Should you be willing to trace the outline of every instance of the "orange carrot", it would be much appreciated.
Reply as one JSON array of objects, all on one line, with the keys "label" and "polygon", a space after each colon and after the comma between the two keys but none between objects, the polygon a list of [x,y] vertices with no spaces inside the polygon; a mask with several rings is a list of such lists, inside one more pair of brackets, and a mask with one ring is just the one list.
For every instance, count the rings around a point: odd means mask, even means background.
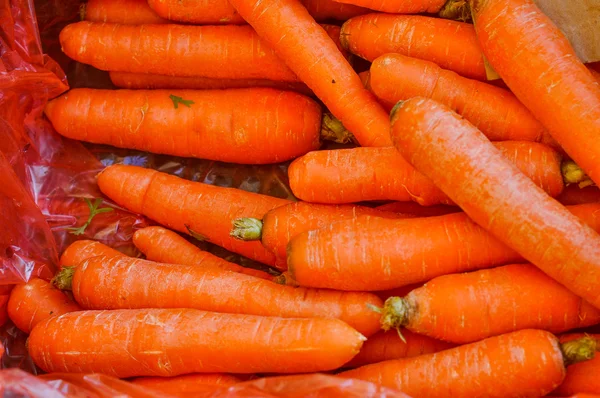
[{"label": "orange carrot", "polygon": [[354,54],[369,61],[373,61],[378,57],[388,53],[397,53],[411,57],[433,62],[445,69],[452,70],[460,75],[475,79],[486,80],[486,73],[483,55],[475,34],[475,30],[471,24],[423,16],[407,15],[395,15],[375,13],[352,18],[343,25],[341,31],[341,37],[342,45]]},{"label": "orange carrot", "polygon": [[546,128],[567,153],[596,183],[600,182],[600,84],[578,58],[568,40],[552,20],[543,13],[532,0],[471,0],[475,29],[483,51],[490,64],[519,99]]},{"label": "orange carrot", "polygon": [[299,373],[331,370],[343,365],[360,350],[364,337],[344,323],[336,319],[292,319],[206,312],[192,309],[142,309],[138,310],[90,311],[71,313],[42,322],[35,327],[28,339],[29,352],[35,363],[46,372],[96,372],[122,378],[136,376],[175,376],[183,374],[224,372],[237,373]]},{"label": "orange carrot", "polygon": [[302,4],[304,5],[311,16],[317,21],[337,20],[344,21],[350,18],[370,12],[368,9],[348,4],[343,4],[333,0],[301,0]]},{"label": "orange carrot", "polygon": [[240,313],[252,315],[311,318],[339,318],[365,335],[371,335],[379,329],[378,316],[368,306],[381,305],[382,301],[374,294],[298,288],[278,284],[248,275],[216,268],[158,263],[123,256],[109,257],[92,257],[78,266],[62,270],[56,278],[62,286],[71,286],[74,298],[84,309],[178,308],[188,308],[227,313]]},{"label": "orange carrot", "polygon": [[297,77],[256,34],[250,26],[187,26],[170,24],[162,25],[122,25],[107,23],[79,22],[66,26],[60,33],[60,41],[64,53],[74,60],[91,65],[102,70],[159,74],[177,76],[200,76],[231,79],[264,79],[290,81],[297,81]]},{"label": "orange carrot", "polygon": [[211,373],[205,374],[200,373],[196,374],[192,374],[167,378],[163,377],[142,377],[134,379],[131,382],[154,391],[166,394],[170,396],[183,397],[188,397],[192,394],[205,392],[207,386],[230,386],[238,383],[242,380],[232,375],[217,373]]},{"label": "orange carrot", "polygon": [[401,0],[334,0],[340,3],[350,4],[388,13],[403,14],[430,13],[435,13],[439,12],[448,0],[413,0],[409,1]]},{"label": "orange carrot", "polygon": [[377,207],[375,208],[382,211],[393,212],[412,215],[416,217],[425,217],[440,216],[460,212],[460,207],[443,205],[426,206],[422,206],[414,202],[392,202]]},{"label": "orange carrot", "polygon": [[589,339],[578,340],[561,345],[556,337],[547,332],[538,330],[524,330],[490,338],[479,342],[450,349],[442,352],[405,359],[385,361],[341,373],[340,376],[370,381],[402,391],[414,397],[443,398],[451,397],[464,398],[497,398],[537,397],[544,396],[561,383],[565,376],[565,365],[584,359],[577,355],[577,349],[589,359],[597,348]]},{"label": "orange carrot", "polygon": [[287,200],[253,193],[237,189],[220,187],[186,180],[157,171],[134,166],[115,165],[106,168],[98,177],[98,184],[103,193],[127,209],[144,215],[171,229],[200,237],[234,252],[269,265],[274,265],[276,257],[257,242],[242,242],[229,236],[233,220],[243,217],[262,218],[268,211],[291,202]]},{"label": "orange carrot", "polygon": [[564,205],[575,205],[589,203],[596,203],[600,202],[600,189],[595,186],[589,186],[581,188],[576,185],[567,185],[561,194],[556,199]]},{"label": "orange carrot", "polygon": [[148,5],[147,0],[88,0],[87,3],[83,3],[82,7],[83,19],[92,22],[107,22],[123,24],[160,24],[169,23],[169,21],[158,16]]},{"label": "orange carrot", "polygon": [[320,24],[323,28],[336,45],[338,49],[344,56],[348,61],[351,65],[353,62],[353,55],[348,51],[344,48],[341,42],[341,29],[338,25],[324,24]]},{"label": "orange carrot", "polygon": [[475,80],[462,77],[451,71],[445,70],[433,63],[397,54],[386,54],[376,59],[372,64],[370,86],[373,93],[387,103],[392,104],[415,97],[431,98],[448,106],[476,126],[492,141],[504,141],[509,140],[547,142],[553,141],[544,128],[519,101],[510,91]]},{"label": "orange carrot", "polygon": [[12,291],[8,303],[8,315],[15,325],[21,330],[26,333],[30,333],[34,326],[50,317],[57,316],[70,312],[79,311],[80,307],[61,291],[53,287],[52,284],[41,279],[33,278],[25,284],[20,284],[15,286]]},{"label": "orange carrot", "polygon": [[199,24],[245,24],[244,20],[227,0],[148,0],[148,5],[160,16],[166,19],[181,22]]},{"label": "orange carrot", "polygon": [[48,103],[44,111],[59,134],[74,139],[155,153],[247,164],[263,164],[284,162],[319,148],[322,110],[315,101],[296,93],[263,88],[194,91],[190,90],[100,90],[83,88],[72,90]]},{"label": "orange carrot", "polygon": [[300,2],[293,0],[268,0],[257,2],[246,0],[230,0],[231,4],[237,9],[241,16],[251,24],[258,34],[323,102],[332,113],[353,133],[360,144],[364,146],[390,146],[388,117],[371,93],[366,90],[355,72],[328,35],[314,20]]},{"label": "orange carrot", "polygon": [[413,333],[408,330],[402,330],[403,341],[400,336],[396,331],[381,331],[368,338],[363,345],[360,352],[349,362],[344,367],[352,368],[393,359],[408,358],[441,351],[453,348],[452,344]]},{"label": "orange carrot", "polygon": [[[579,393],[600,394],[600,379],[598,376],[600,373],[600,357],[596,357],[588,361],[576,364],[568,368],[565,380],[557,389],[553,391],[552,395],[559,396],[570,396]],[[560,337],[560,341],[563,343],[587,336],[583,334],[568,334]],[[590,335],[589,337],[596,339],[596,341],[600,341],[600,335]]]},{"label": "orange carrot", "polygon": [[[297,198],[311,202],[336,204],[375,200],[414,201],[424,206],[441,204],[452,205],[452,201],[424,175],[420,173],[399,155],[395,149],[391,148],[359,148],[311,152],[295,160],[288,169],[290,187]],[[559,154],[551,148],[542,144],[530,142],[514,142],[505,141],[493,143],[504,155],[536,183],[552,196],[556,196],[560,194],[564,186]]]},{"label": "orange carrot", "polygon": [[273,280],[273,276],[266,272],[241,266],[223,259],[200,249],[176,233],[167,229],[156,226],[154,227],[147,227],[136,231],[133,237],[133,241],[136,247],[145,255],[148,260],[157,262],[195,266],[199,266],[205,268],[214,268],[237,272],[268,280]]},{"label": "orange carrot", "polygon": [[[333,224],[325,228],[300,234],[290,241],[288,252],[288,278],[300,285],[305,286],[355,291],[371,291],[384,290],[427,281],[439,276],[482,269],[510,263],[526,262],[522,257],[475,223],[464,212],[444,216],[398,220],[364,216]],[[600,203],[568,207],[571,212],[600,233]]]},{"label": "orange carrot", "polygon": [[75,266],[92,257],[101,256],[115,256],[122,255],[122,253],[99,242],[90,240],[80,240],[74,242],[68,247],[65,250],[62,254],[59,263],[61,267],[66,267]]},{"label": "orange carrot", "polygon": [[600,307],[600,290],[596,288],[600,283],[600,236],[555,200],[551,198],[512,164],[473,126],[443,105],[429,99],[415,98],[402,103],[392,117],[392,138],[399,152],[418,170],[428,177],[457,204],[461,207],[470,218],[570,290],[596,307]]}]

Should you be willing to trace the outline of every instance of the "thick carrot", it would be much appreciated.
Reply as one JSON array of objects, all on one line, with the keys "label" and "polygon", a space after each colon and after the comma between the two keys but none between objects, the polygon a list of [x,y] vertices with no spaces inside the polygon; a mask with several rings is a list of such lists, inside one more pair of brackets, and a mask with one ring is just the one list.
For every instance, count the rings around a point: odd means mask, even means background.
[{"label": "thick carrot", "polygon": [[[420,173],[391,148],[359,148],[311,152],[295,160],[288,169],[290,187],[297,198],[310,202],[336,204],[375,200],[413,201],[425,206],[441,204],[452,205],[451,199],[438,188],[424,175]],[[561,157],[556,151],[546,145],[530,142],[516,142],[505,141],[493,143],[503,154],[537,184],[553,196],[559,195],[564,187],[561,171]]]},{"label": "thick carrot", "polygon": [[561,383],[565,376],[565,366],[580,359],[574,351],[580,349],[589,358],[593,356],[597,346],[587,339],[574,341],[563,345],[559,344],[558,339],[548,332],[537,330],[522,330],[436,353],[405,359],[385,361],[341,373],[342,377],[354,378],[378,383],[384,386],[397,389],[415,397],[442,398],[450,397],[465,398],[515,398],[544,396]]},{"label": "thick carrot", "polygon": [[448,106],[476,126],[492,141],[504,141],[508,140],[546,142],[552,142],[552,139],[543,127],[510,91],[475,80],[462,77],[451,71],[445,70],[431,62],[408,57],[398,54],[387,54],[375,59],[370,70],[370,86],[373,93],[382,100],[393,105],[399,101],[417,97],[431,98]]},{"label": "thick carrot", "polygon": [[283,373],[298,373],[331,370],[343,365],[360,350],[364,337],[344,323],[336,319],[292,319],[206,312],[192,309],[142,309],[138,310],[89,311],[71,313],[42,322],[35,327],[28,339],[29,352],[35,363],[46,372],[97,372],[122,378],[136,376],[174,376],[190,373],[212,373],[217,372],[240,373],[272,372]]},{"label": "thick carrot", "polygon": [[244,217],[262,218],[267,212],[277,207],[291,202],[287,200],[253,193],[237,189],[214,186],[202,183],[189,181],[157,171],[134,166],[115,165],[106,168],[98,177],[98,184],[102,192],[121,205],[134,212],[145,215],[173,230],[204,237],[210,242],[242,255],[269,265],[275,265],[275,256],[258,242],[243,242],[229,236],[233,220]]},{"label": "thick carrot", "polygon": [[374,294],[298,288],[282,285],[248,275],[215,268],[205,268],[196,266],[167,264],[121,256],[111,257],[92,257],[78,266],[61,271],[57,277],[65,287],[71,285],[74,298],[85,309],[177,308],[190,308],[227,313],[239,313],[264,316],[337,318],[342,320],[366,336],[371,335],[379,329],[378,317],[368,306],[381,305],[382,301]]},{"label": "thick carrot", "polygon": [[568,40],[555,24],[536,5],[533,0],[470,0],[476,33],[487,60],[517,97],[547,129],[570,156],[596,183],[600,182],[600,85],[578,58]]},{"label": "thick carrot", "polygon": [[[365,291],[385,290],[430,280],[438,276],[469,271],[525,261],[522,257],[475,223],[464,212],[444,216],[398,220],[367,216],[340,222],[321,229],[300,234],[290,241],[288,253],[288,279],[302,286]],[[600,203],[568,207],[570,211],[597,231],[600,231]]]},{"label": "thick carrot", "polygon": [[349,362],[343,367],[354,368],[369,364],[395,359],[408,358],[441,351],[453,348],[452,344],[430,338],[426,336],[415,334],[408,330],[402,330],[403,341],[398,332],[394,331],[381,331],[368,338],[363,345],[360,352]]},{"label": "thick carrot", "polygon": [[148,260],[157,262],[186,265],[199,266],[205,268],[214,268],[237,272],[268,280],[273,280],[273,276],[266,272],[241,266],[223,259],[200,249],[176,233],[161,227],[155,226],[141,229],[135,232],[133,236],[133,241],[136,247],[145,255]]},{"label": "thick carrot", "polygon": [[50,317],[57,316],[70,312],[79,311],[80,307],[62,291],[57,289],[50,283],[41,279],[33,278],[26,283],[17,285],[12,290],[7,308],[9,317],[18,328],[26,333],[30,333],[34,326]]},{"label": "thick carrot", "polygon": [[389,121],[385,112],[377,102],[372,94],[365,89],[356,73],[338,49],[335,43],[308,13],[298,0],[268,0],[257,2],[249,0],[229,0],[238,11],[254,28],[260,37],[265,40],[281,58],[312,91],[318,96],[337,119],[341,121],[347,129],[353,133],[360,144],[364,146],[388,146],[392,144],[389,138]]},{"label": "thick carrot", "polygon": [[430,281],[422,287],[413,290],[405,297],[392,297],[387,300],[382,315],[382,324],[384,329],[405,327],[411,331],[445,341],[462,344],[476,341],[489,337],[523,329],[534,328],[556,333],[593,325],[600,323],[600,311],[583,300],[530,264],[516,264],[469,273],[440,276]]},{"label": "thick carrot", "polygon": [[600,283],[600,236],[555,200],[551,198],[515,167],[473,126],[443,105],[429,99],[415,98],[404,102],[392,116],[392,138],[399,152],[418,170],[428,177],[468,214],[473,220],[567,288],[596,307],[600,307],[600,290],[596,288]]},{"label": "thick carrot", "polygon": [[[588,361],[576,364],[568,368],[565,380],[557,389],[553,391],[552,395],[556,396],[567,397],[579,393],[600,394],[600,379],[598,376],[600,373],[600,357],[596,357]],[[583,334],[568,334],[560,337],[560,341],[563,343],[587,336]],[[600,341],[600,335],[588,335],[598,341]]]},{"label": "thick carrot", "polygon": [[200,76],[231,79],[264,79],[288,81],[297,81],[297,77],[293,73],[258,36],[250,26],[189,26],[169,24],[163,25],[122,25],[107,23],[79,22],[67,26],[61,31],[59,39],[64,53],[74,60],[91,65],[102,70],[159,74],[177,76]]},{"label": "thick carrot", "polygon": [[412,215],[416,217],[425,217],[440,216],[460,212],[460,208],[453,206],[442,205],[426,206],[422,206],[414,202],[392,202],[376,207],[376,209],[384,211]]},{"label": "thick carrot", "polygon": [[59,263],[61,267],[68,267],[75,266],[92,257],[99,256],[115,256],[122,255],[122,253],[103,244],[97,241],[87,240],[74,241],[62,254]]},{"label": "thick carrot", "polygon": [[595,186],[589,186],[581,188],[576,185],[571,184],[566,186],[562,193],[556,199],[564,205],[575,205],[589,203],[596,203],[600,202],[600,189]]},{"label": "thick carrot", "polygon": [[382,211],[362,206],[337,206],[314,204],[303,202],[296,202],[285,206],[278,207],[268,212],[262,219],[250,218],[242,218],[234,221],[231,235],[245,241],[260,240],[267,249],[276,255],[278,268],[282,269],[286,268],[287,245],[291,239],[300,233],[324,227],[332,223],[351,219],[358,216],[367,215],[389,218],[410,218],[402,214]]},{"label": "thick carrot", "polygon": [[247,164],[263,164],[284,162],[319,148],[322,110],[317,103],[306,97],[296,93],[265,88],[218,90],[101,90],[80,88],[72,90],[48,103],[44,111],[59,134],[74,139],[155,153]]},{"label": "thick carrot", "polygon": [[423,16],[407,15],[395,15],[375,13],[352,18],[342,26],[341,33],[342,45],[354,54],[370,61],[388,53],[397,53],[411,57],[433,62],[445,69],[451,70],[463,76],[480,80],[486,80],[485,64],[482,51],[477,40],[473,26],[465,23]]},{"label": "thick carrot", "polygon": [[448,0],[413,0],[409,1],[403,0],[334,0],[340,3],[351,4],[362,7],[383,12],[397,14],[438,13]]},{"label": "thick carrot", "polygon": [[134,379],[130,382],[134,384],[142,386],[151,390],[178,397],[188,397],[192,394],[205,392],[207,386],[230,386],[241,382],[240,379],[232,375],[220,373],[211,373],[205,374],[199,373],[166,378],[164,377],[142,377]]},{"label": "thick carrot", "polygon": [[158,16],[148,5],[147,0],[88,0],[88,3],[83,3],[82,7],[83,19],[92,22],[107,22],[123,24],[160,24],[169,23],[169,21]]}]

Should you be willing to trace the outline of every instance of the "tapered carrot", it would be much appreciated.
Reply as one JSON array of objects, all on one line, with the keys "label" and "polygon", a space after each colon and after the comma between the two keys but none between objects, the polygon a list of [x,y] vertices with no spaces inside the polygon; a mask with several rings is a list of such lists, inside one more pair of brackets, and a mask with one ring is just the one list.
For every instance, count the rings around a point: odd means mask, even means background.
[{"label": "tapered carrot", "polygon": [[284,373],[298,373],[330,370],[339,367],[353,357],[361,347],[364,337],[344,323],[336,319],[292,319],[206,312],[192,309],[143,309],[139,310],[89,311],[71,313],[42,322],[35,327],[28,339],[29,352],[35,363],[46,372],[97,372],[118,377],[147,376],[174,376],[190,373],[211,373],[218,372],[241,373],[271,372]]},{"label": "tapered carrot", "polygon": [[452,70],[460,75],[475,79],[486,80],[486,73],[483,54],[476,37],[474,28],[471,24],[423,16],[407,15],[396,15],[375,13],[352,18],[342,26],[341,35],[342,45],[354,54],[371,61],[387,53],[397,53],[411,57],[433,62],[445,69]]},{"label": "tapered carrot", "polygon": [[519,99],[545,127],[570,156],[596,183],[600,182],[600,85],[578,58],[568,40],[552,20],[543,13],[532,0],[471,0],[471,8],[475,22],[475,30],[484,53],[490,64]]},{"label": "tapered carrot", "polygon": [[268,212],[262,219],[250,218],[243,218],[234,220],[231,236],[246,241],[260,240],[265,248],[275,254],[278,260],[278,268],[282,269],[286,268],[287,245],[292,238],[301,233],[314,229],[318,229],[333,223],[354,218],[358,216],[367,215],[389,218],[411,218],[400,213],[385,212],[362,206],[337,206],[313,204],[304,202],[297,202],[276,208]]},{"label": "tapered carrot", "polygon": [[199,373],[193,374],[164,378],[166,377],[142,377],[134,379],[130,382],[134,384],[142,386],[151,390],[159,392],[173,396],[188,397],[192,394],[205,392],[207,387],[214,386],[228,386],[240,383],[240,379],[232,375],[220,373],[210,373],[206,374]]},{"label": "tapered carrot", "polygon": [[426,206],[422,206],[414,202],[392,202],[376,207],[376,209],[389,212],[393,212],[412,215],[416,217],[425,217],[440,216],[460,212],[460,208],[453,206],[442,205]]},{"label": "tapered carrot", "polygon": [[[311,202],[336,204],[375,200],[413,201],[425,206],[441,204],[452,205],[452,201],[424,175],[420,173],[391,148],[359,148],[311,152],[295,160],[288,169],[290,187],[297,198]],[[513,142],[505,141],[493,143],[511,163],[512,162],[537,184],[552,196],[560,195],[564,186],[561,170],[561,157],[556,151],[546,145],[530,142]]]},{"label": "tapered carrot", "polygon": [[208,159],[234,163],[255,164],[280,163],[294,158],[319,148],[322,110],[315,101],[296,93],[265,88],[196,91],[188,90],[100,90],[83,88],[72,90],[48,103],[44,111],[59,134],[73,139],[162,154]]},{"label": "tapered carrot", "polygon": [[269,265],[275,265],[275,256],[267,250],[258,242],[243,242],[228,236],[234,219],[245,217],[262,218],[268,211],[291,202],[287,200],[253,193],[237,189],[220,187],[186,180],[153,170],[124,165],[115,165],[106,168],[98,177],[98,184],[103,193],[127,209],[145,215],[169,228],[177,231],[204,237],[210,242],[242,255]]},{"label": "tapered carrot", "polygon": [[15,325],[21,330],[26,333],[30,333],[34,326],[52,316],[58,316],[66,313],[80,310],[80,307],[62,291],[57,289],[50,283],[41,279],[33,278],[26,283],[17,285],[12,290],[8,304],[8,315]]},{"label": "tapered carrot", "polygon": [[454,346],[449,343],[433,339],[429,337],[413,333],[408,330],[402,330],[403,341],[398,333],[395,331],[381,331],[368,338],[363,345],[360,352],[349,362],[343,367],[354,368],[369,364],[395,359],[408,358],[450,349]]},{"label": "tapered carrot", "polygon": [[473,126],[443,105],[429,99],[415,98],[400,105],[392,117],[392,138],[399,152],[418,170],[428,177],[456,203],[462,208],[469,217],[574,293],[600,308],[600,290],[596,289],[600,281],[600,236],[593,230],[539,188],[513,165]]},{"label": "tapered carrot", "polygon": [[373,294],[297,288],[282,285],[248,275],[215,268],[205,268],[196,266],[167,264],[121,256],[113,257],[93,257],[76,267],[63,270],[57,276],[63,286],[71,286],[74,298],[85,309],[167,308],[190,308],[227,313],[240,313],[266,316],[339,318],[367,336],[376,332],[379,328],[377,315],[368,306],[379,305],[383,302]]},{"label": "tapered carrot", "polygon": [[247,268],[225,260],[210,253],[200,249],[176,233],[167,229],[156,226],[141,229],[135,232],[133,239],[135,246],[145,255],[148,260],[157,262],[186,265],[197,266],[205,268],[214,268],[237,272],[268,280],[273,280],[273,276],[266,272],[254,269]]},{"label": "tapered carrot", "polygon": [[[398,220],[364,216],[333,224],[325,228],[300,234],[290,241],[288,252],[288,279],[302,286],[347,290],[371,291],[384,290],[427,281],[439,276],[487,268],[505,264],[525,262],[522,257],[475,223],[464,212],[444,216]],[[600,204],[587,204],[569,207],[569,211],[600,233]]]},{"label": "tapered carrot", "polygon": [[510,91],[475,80],[462,77],[451,71],[445,70],[431,62],[408,57],[398,54],[386,54],[374,60],[370,70],[370,86],[373,93],[387,103],[392,104],[415,97],[431,98],[448,106],[473,124],[492,141],[503,141],[508,140],[546,142],[553,140],[543,127]]},{"label": "tapered carrot", "polygon": [[600,202],[600,189],[595,186],[589,186],[581,188],[576,185],[567,185],[561,194],[556,199],[564,205],[575,205],[589,203],[596,203]]},{"label": "tapered carrot", "polygon": [[83,3],[82,7],[83,19],[92,22],[107,22],[123,24],[160,24],[169,23],[169,21],[160,17],[149,7],[147,0],[90,0],[86,3]]},{"label": "tapered carrot", "polygon": [[392,144],[389,138],[389,121],[385,112],[377,102],[372,94],[365,89],[356,73],[338,49],[335,43],[308,13],[301,3],[295,0],[268,0],[257,2],[249,0],[230,0],[231,4],[236,8],[242,17],[252,25],[258,34],[323,102],[336,118],[340,120],[347,129],[353,133],[360,144],[364,146],[388,146]]},{"label": "tapered carrot", "polygon": [[[552,392],[553,396],[562,396],[567,397],[579,393],[600,394],[600,379],[598,376],[600,373],[600,357],[596,357],[588,361],[576,364],[568,368],[565,380],[557,389]],[[568,334],[560,337],[560,341],[563,343],[587,336],[583,334]],[[600,335],[589,335],[589,337],[596,339],[596,341],[600,341]]]},{"label": "tapered carrot", "polygon": [[436,353],[405,359],[385,361],[341,373],[340,376],[370,381],[402,391],[412,396],[433,398],[442,397],[488,398],[537,397],[544,396],[561,383],[565,376],[565,366],[572,363],[585,359],[577,355],[578,351],[588,359],[594,356],[597,345],[589,339],[578,340],[561,345],[556,337],[547,332],[538,330],[522,330]]},{"label": "tapered carrot", "polygon": [[414,0],[410,1],[400,0],[334,0],[340,3],[351,4],[362,7],[387,13],[404,14],[429,13],[435,13],[439,12],[448,0]]},{"label": "tapered carrot", "polygon": [[66,267],[75,266],[92,257],[101,256],[117,256],[123,254],[118,251],[97,241],[87,240],[80,240],[74,242],[65,249],[61,256],[59,263],[61,267]]},{"label": "tapered carrot", "polygon": [[202,76],[216,78],[239,79],[264,79],[288,81],[297,81],[297,77],[256,34],[250,26],[189,26],[169,24],[163,25],[122,25],[107,23],[79,22],[67,26],[61,31],[59,39],[64,53],[74,60],[91,65],[102,70],[159,74],[177,76]]}]

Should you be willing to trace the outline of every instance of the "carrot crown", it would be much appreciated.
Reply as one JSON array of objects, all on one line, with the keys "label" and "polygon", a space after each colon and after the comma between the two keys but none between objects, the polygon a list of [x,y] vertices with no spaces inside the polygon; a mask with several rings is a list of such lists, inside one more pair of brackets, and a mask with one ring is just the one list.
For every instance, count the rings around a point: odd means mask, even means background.
[{"label": "carrot crown", "polygon": [[572,365],[581,362],[593,359],[596,353],[599,349],[598,341],[591,337],[587,336],[582,338],[574,340],[561,344],[561,349],[565,366]]},{"label": "carrot crown", "polygon": [[561,170],[565,184],[567,185],[572,184],[578,184],[581,189],[585,187],[594,184],[587,174],[572,160],[568,160],[563,162],[561,166]]},{"label": "carrot crown", "polygon": [[260,240],[262,236],[262,232],[263,224],[260,219],[252,218],[240,218],[233,221],[233,228],[230,232],[230,236],[240,240],[247,241],[251,241]]},{"label": "carrot crown", "polygon": [[74,273],[75,273],[76,267],[72,266],[65,266],[55,275],[51,282],[60,290],[72,290],[72,281]]},{"label": "carrot crown", "polygon": [[460,21],[467,22],[471,21],[471,11],[469,3],[467,0],[448,0],[444,6],[439,12],[439,16],[442,18]]},{"label": "carrot crown", "polygon": [[357,142],[353,134],[346,129],[341,122],[331,114],[326,111],[323,115],[321,133],[321,138],[324,140],[331,141],[342,144],[353,143],[357,143]]},{"label": "carrot crown", "polygon": [[398,297],[390,297],[385,302],[382,312],[381,320],[382,328],[386,331],[393,328],[397,329],[408,324],[409,318],[410,307],[408,303],[404,298]]}]

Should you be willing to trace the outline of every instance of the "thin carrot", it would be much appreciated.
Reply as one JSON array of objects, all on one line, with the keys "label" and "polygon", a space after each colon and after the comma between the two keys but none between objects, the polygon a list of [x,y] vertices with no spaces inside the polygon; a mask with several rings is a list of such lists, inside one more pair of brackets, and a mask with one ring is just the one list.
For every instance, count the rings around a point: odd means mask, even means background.
[{"label": "thin carrot", "polygon": [[333,20],[344,21],[350,18],[370,12],[368,9],[348,4],[343,4],[333,0],[301,0],[302,4],[304,5],[311,16],[317,21],[324,21]]},{"label": "thin carrot", "polygon": [[[428,281],[438,276],[482,269],[510,263],[526,262],[522,257],[475,223],[464,212],[442,216],[397,220],[366,216],[333,224],[325,228],[300,234],[289,242],[287,279],[302,286],[326,288],[355,291],[370,291],[385,290]],[[600,233],[600,204],[587,204],[567,208],[575,215]]]},{"label": "thin carrot", "polygon": [[552,139],[543,127],[510,91],[475,80],[462,77],[451,71],[445,70],[431,62],[408,57],[398,54],[386,54],[374,60],[370,70],[370,86],[373,93],[379,98],[389,104],[395,104],[399,101],[417,97],[431,98],[448,106],[473,124],[492,141],[504,141],[508,140],[521,141],[552,142]]},{"label": "thin carrot", "polygon": [[376,207],[376,209],[389,212],[393,212],[412,215],[416,217],[430,217],[456,213],[461,211],[459,207],[453,206],[442,205],[426,206],[422,206],[414,202],[392,202]]},{"label": "thin carrot", "polygon": [[241,373],[271,372],[284,373],[298,373],[323,371],[337,368],[353,357],[361,348],[364,337],[344,323],[335,319],[292,319],[206,312],[192,309],[143,309],[139,310],[89,311],[71,313],[42,322],[35,327],[28,339],[29,352],[35,363],[46,372],[97,372],[122,378],[136,376],[174,376],[190,373],[211,373],[218,372]]},{"label": "thin carrot", "polygon": [[340,319],[368,337],[379,329],[378,316],[367,307],[381,305],[382,301],[374,294],[300,288],[282,285],[248,275],[216,268],[206,268],[193,265],[178,265],[159,263],[122,256],[110,257],[92,257],[76,267],[64,269],[56,278],[64,286],[71,286],[74,298],[85,309],[177,308],[188,308],[227,313],[240,313],[253,315],[310,318],[315,317]]},{"label": "thin carrot", "polygon": [[390,146],[388,117],[371,93],[366,90],[355,72],[328,35],[314,20],[300,2],[293,0],[267,0],[258,2],[247,0],[229,0],[238,11],[254,28],[260,37],[265,40],[288,66],[292,69],[301,80],[308,85],[334,115],[353,133],[360,144],[364,146]]},{"label": "thin carrot", "polygon": [[172,377],[167,378],[163,377],[142,377],[134,379],[130,382],[134,384],[142,386],[151,390],[163,393],[171,396],[188,397],[192,394],[205,392],[207,386],[230,386],[241,382],[240,379],[232,375],[220,373],[210,373],[206,374],[199,373]]},{"label": "thin carrot", "polygon": [[80,307],[62,291],[57,289],[50,283],[41,279],[34,278],[23,284],[19,284],[14,287],[11,293],[7,308],[9,317],[18,328],[26,333],[30,333],[34,326],[50,317],[57,316],[70,312],[79,311]]},{"label": "thin carrot", "polygon": [[470,0],[477,35],[484,53],[490,64],[519,99],[545,127],[570,156],[596,183],[600,182],[600,84],[578,58],[568,40],[552,20],[543,13],[532,0]]},{"label": "thin carrot", "polygon": [[446,350],[454,347],[454,345],[425,336],[416,334],[408,330],[402,330],[403,341],[398,333],[395,331],[381,331],[368,338],[363,345],[360,352],[349,362],[343,367],[353,368],[389,360],[414,357]]},{"label": "thin carrot", "polygon": [[340,3],[351,4],[362,7],[383,12],[397,14],[437,13],[441,10],[444,5],[446,4],[447,0],[414,0],[410,1],[400,0],[334,0]]},{"label": "thin carrot", "polygon": [[91,65],[102,70],[159,74],[177,76],[200,76],[231,79],[264,79],[288,81],[297,81],[297,77],[256,34],[250,26],[189,26],[169,24],[163,25],[122,25],[107,23],[96,23],[83,21],[66,26],[61,32],[59,38],[64,53],[74,60]]},{"label": "thin carrot", "polygon": [[65,249],[61,256],[59,263],[61,267],[66,267],[75,266],[92,257],[99,256],[115,256],[122,255],[122,253],[103,244],[97,241],[87,240],[80,240],[74,242]]},{"label": "thin carrot", "polygon": [[135,232],[133,236],[133,241],[136,247],[145,255],[148,260],[157,262],[186,265],[199,266],[205,268],[214,268],[237,272],[268,280],[273,280],[273,276],[266,272],[241,266],[223,259],[200,249],[176,233],[161,227],[155,226],[141,229]]},{"label": "thin carrot", "polygon": [[[600,394],[600,379],[598,376],[600,373],[600,357],[596,357],[588,361],[576,364],[568,368],[565,380],[557,389],[552,392],[552,395],[559,396],[570,396],[579,393]],[[560,336],[560,341],[563,343],[587,336],[583,334],[569,334]],[[587,335],[590,337],[600,341],[600,335]]]},{"label": "thin carrot", "polygon": [[522,330],[436,353],[405,359],[385,361],[341,373],[340,376],[370,381],[402,391],[414,397],[445,398],[450,396],[460,398],[497,398],[537,397],[544,396],[561,383],[565,376],[565,365],[585,359],[577,355],[577,349],[589,359],[594,356],[597,345],[589,339],[578,340],[564,344],[559,344],[558,339],[548,332],[537,330]]},{"label": "thin carrot", "polygon": [[600,202],[600,189],[595,186],[589,186],[581,188],[576,185],[567,185],[561,194],[557,198],[558,201],[564,205],[574,205],[590,203],[596,203]]},{"label": "thin carrot", "polygon": [[297,202],[276,208],[268,212],[262,219],[250,218],[241,218],[234,221],[231,236],[244,241],[260,240],[264,247],[276,255],[278,268],[282,269],[286,268],[287,245],[291,239],[300,233],[324,227],[332,223],[348,220],[363,215],[369,215],[388,218],[409,218],[402,214],[382,211],[362,206],[337,206],[314,204],[303,202]]},{"label": "thin carrot", "polygon": [[[297,198],[310,202],[336,204],[376,200],[414,201],[424,206],[441,204],[452,205],[451,199],[438,188],[424,175],[420,173],[391,148],[359,148],[311,152],[295,160],[288,169],[290,187]],[[564,187],[560,155],[554,150],[546,145],[530,142],[516,142],[504,141],[493,143],[503,154],[537,184],[552,196],[558,196]]]},{"label": "thin carrot", "polygon": [[600,236],[593,230],[539,188],[493,146],[482,133],[448,108],[429,99],[415,98],[402,103],[392,117],[392,138],[399,152],[418,170],[428,177],[464,210],[467,215],[530,262],[541,268],[544,272],[596,307],[600,307],[600,290],[596,289],[600,282]]},{"label": "thin carrot", "polygon": [[148,5],[147,0],[88,0],[87,3],[83,3],[82,8],[82,19],[92,22],[107,22],[123,24],[160,24],[169,23],[169,21],[158,16]]},{"label": "thin carrot", "polygon": [[171,229],[203,237],[210,242],[242,255],[269,265],[275,265],[275,256],[267,250],[258,242],[242,242],[229,236],[233,220],[243,217],[262,218],[268,211],[291,202],[287,200],[253,193],[237,189],[220,187],[186,180],[157,171],[134,166],[114,165],[103,170],[98,177],[98,184],[103,193],[127,209],[146,216]]},{"label": "thin carrot", "polygon": [[486,80],[486,72],[483,54],[476,37],[474,27],[470,24],[425,16],[407,15],[396,15],[375,13],[352,18],[342,26],[341,33],[342,45],[355,55],[371,61],[387,53],[397,53],[411,57],[433,62],[445,69],[454,71],[460,75],[475,79]]},{"label": "thin carrot", "polygon": [[73,139],[162,154],[248,164],[263,164],[284,162],[319,148],[322,110],[316,102],[297,93],[261,88],[192,91],[187,90],[102,90],[81,88],[72,90],[48,103],[44,111],[59,134]]}]

